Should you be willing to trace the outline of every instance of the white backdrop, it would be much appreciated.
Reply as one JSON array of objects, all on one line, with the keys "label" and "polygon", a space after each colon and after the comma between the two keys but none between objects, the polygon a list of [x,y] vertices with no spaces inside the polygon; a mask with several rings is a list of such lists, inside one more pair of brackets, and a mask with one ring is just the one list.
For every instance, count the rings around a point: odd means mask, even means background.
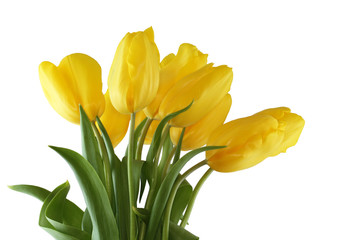
[{"label": "white backdrop", "polygon": [[[31,197],[8,190],[7,185],[24,183],[37,185],[50,189],[69,179],[71,187],[69,198],[84,207],[81,192],[71,171],[64,161],[46,145],[62,146],[80,151],[79,128],[63,119],[51,108],[43,94],[38,78],[38,64],[45,60],[58,64],[63,57],[74,52],[86,53],[96,59],[102,67],[105,92],[108,73],[117,45],[126,32],[140,31],[152,25],[155,32],[155,39],[162,57],[176,50],[182,42],[192,43],[209,56],[209,60],[217,65],[226,64],[233,68],[234,78],[231,92],[234,103],[226,121],[252,114],[266,108],[281,106],[287,106],[304,117],[306,124],[298,144],[286,153],[269,159],[251,169],[228,174],[214,173],[205,184],[197,200],[188,229],[205,240],[225,239],[270,240],[337,239],[360,240],[360,167],[359,146],[360,125],[359,86],[355,84],[360,81],[360,7],[358,1],[307,0],[299,1],[219,1],[106,1],[32,1],[1,1],[0,6],[1,115],[0,220],[1,239],[52,239],[37,224],[41,203]],[[124,148],[123,144],[117,151],[120,155]],[[192,177],[190,181],[195,181],[200,174]]]}]

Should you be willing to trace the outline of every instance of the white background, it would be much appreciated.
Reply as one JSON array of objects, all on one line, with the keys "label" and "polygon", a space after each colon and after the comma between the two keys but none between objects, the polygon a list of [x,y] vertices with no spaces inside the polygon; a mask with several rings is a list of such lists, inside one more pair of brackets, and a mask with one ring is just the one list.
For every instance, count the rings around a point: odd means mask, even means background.
[{"label": "white background", "polygon": [[[141,30],[153,25],[156,40],[162,58],[170,52],[176,52],[179,45],[184,42],[192,43],[209,56],[209,60],[217,65],[226,64],[233,68],[234,76],[232,88],[233,105],[227,121],[252,114],[265,108],[287,106],[304,117],[306,124],[298,144],[286,153],[269,159],[251,169],[229,174],[214,173],[205,184],[197,200],[188,229],[205,240],[222,239],[270,240],[339,239],[355,240],[360,239],[360,166],[359,148],[360,124],[359,87],[356,83],[360,81],[360,9],[358,1],[307,0],[297,1],[162,1],[151,1],[140,2],[132,0],[112,2],[78,1],[2,1],[0,5],[1,116],[0,217],[1,239],[52,239],[37,224],[41,203],[35,199],[9,190],[6,185],[25,183],[38,185],[50,189],[69,179],[72,188],[68,197],[84,208],[80,190],[71,171],[64,161],[46,145],[52,145],[65,147],[80,151],[79,128],[63,119],[51,108],[43,94],[38,78],[38,64],[45,60],[58,64],[63,57],[74,52],[86,53],[96,59],[102,66],[105,92],[108,73],[117,44],[126,33]],[[123,153],[124,143],[118,150],[119,155]],[[193,183],[199,175],[191,178]]]}]

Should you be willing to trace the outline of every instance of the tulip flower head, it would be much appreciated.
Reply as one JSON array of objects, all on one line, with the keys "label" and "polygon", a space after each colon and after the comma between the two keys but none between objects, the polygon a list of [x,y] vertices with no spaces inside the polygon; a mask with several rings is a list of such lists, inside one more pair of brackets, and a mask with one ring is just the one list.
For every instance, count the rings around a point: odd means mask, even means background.
[{"label": "tulip flower head", "polygon": [[197,122],[207,114],[216,106],[217,106],[230,89],[233,77],[232,69],[224,65],[213,68],[213,64],[208,64],[197,71],[185,77],[179,81],[168,91],[161,104],[159,110],[159,116],[162,118],[169,114],[184,108],[192,102],[193,103],[190,109],[174,118],[170,121],[170,125],[178,127],[187,127]]},{"label": "tulip flower head", "polygon": [[305,123],[302,117],[296,114],[290,112],[290,108],[281,107],[262,111],[249,117],[237,119],[227,123],[216,129],[211,135],[206,145],[219,146],[228,146],[225,148],[206,152],[206,157],[208,161],[208,165],[213,169],[220,172],[233,172],[251,167],[259,163],[268,157],[274,156],[286,151],[286,149],[296,144],[303,128]]},{"label": "tulip flower head", "polygon": [[[194,149],[199,148],[205,145],[212,131],[223,124],[227,116],[231,106],[232,100],[230,94],[227,94],[215,108],[209,112],[206,116],[196,123],[186,128],[184,134],[182,142],[181,149],[185,151]],[[182,128],[171,127],[170,132],[170,136],[172,141],[175,146],[178,142],[182,131]]]},{"label": "tulip flower head", "polygon": [[207,54],[202,53],[194,46],[190,44],[185,43],[180,46],[176,56],[174,54],[170,54],[163,59],[160,65],[160,82],[158,91],[155,98],[144,110],[146,115],[151,118],[159,118],[158,113],[158,109],[164,97],[169,90],[174,84],[187,75],[191,73],[196,71],[202,67],[207,64]]},{"label": "tulip flower head", "polygon": [[81,105],[91,121],[95,120],[96,116],[101,116],[105,107],[105,100],[102,91],[101,68],[97,62],[92,58],[84,54],[77,53],[66,56],[58,66],[46,61],[41,63],[39,67],[39,74],[40,80],[45,96],[50,104],[62,117],[71,122],[76,124],[80,124],[80,118],[79,105]]},{"label": "tulip flower head", "polygon": [[154,40],[154,33],[152,28],[148,28],[143,32],[127,33],[118,46],[110,71],[108,79],[108,87],[111,101],[116,110],[123,114],[128,114],[137,112],[141,110],[151,103],[155,97],[158,90],[159,82],[159,77],[160,59],[158,50]]}]

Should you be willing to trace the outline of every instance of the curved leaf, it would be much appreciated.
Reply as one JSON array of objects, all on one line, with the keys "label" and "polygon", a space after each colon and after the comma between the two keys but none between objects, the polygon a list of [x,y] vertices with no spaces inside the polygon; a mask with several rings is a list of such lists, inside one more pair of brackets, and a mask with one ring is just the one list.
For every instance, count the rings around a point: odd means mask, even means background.
[{"label": "curved leaf", "polygon": [[89,162],[79,154],[73,151],[68,149],[51,146],[49,146],[64,158],[70,166],[74,172],[82,191],[93,225],[92,240],[115,240],[119,239],[118,230],[108,197],[105,188],[96,172]]}]

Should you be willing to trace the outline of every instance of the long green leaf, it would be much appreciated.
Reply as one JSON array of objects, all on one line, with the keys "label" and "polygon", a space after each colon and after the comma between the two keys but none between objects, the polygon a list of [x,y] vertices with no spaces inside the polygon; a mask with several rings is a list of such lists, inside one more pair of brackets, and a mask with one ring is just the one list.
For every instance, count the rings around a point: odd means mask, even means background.
[{"label": "long green leaf", "polygon": [[97,174],[100,178],[103,183],[105,183],[104,169],[102,161],[98,143],[95,136],[94,132],[92,128],[91,123],[85,112],[81,106],[80,107],[80,125],[81,129],[82,149],[82,153],[85,159],[89,161],[92,166],[95,170]]},{"label": "long green leaf", "polygon": [[[79,207],[72,202],[66,199],[63,214],[63,223],[71,226],[80,228],[81,227],[81,223],[84,213]],[[36,198],[43,202],[44,202],[47,197],[51,194],[51,192],[43,188],[37,186],[29,185],[15,185],[13,186],[9,186],[10,189],[27,194]]]},{"label": "long green leaf", "polygon": [[82,191],[93,225],[92,240],[115,240],[119,239],[118,230],[108,197],[105,188],[96,172],[89,162],[79,154],[73,151],[68,149],[51,146],[49,146],[64,158],[70,166],[74,172]]},{"label": "long green leaf", "polygon": [[[112,178],[114,191],[115,209],[115,215],[118,228],[120,236],[120,239],[127,239],[128,231],[128,218],[129,214],[128,191],[127,176],[126,167],[124,168],[125,163],[120,161],[116,155],[112,144],[109,136],[105,128],[99,118],[97,118],[97,122],[101,132],[107,151],[109,158],[111,168],[112,172]],[[141,132],[141,129],[138,131]],[[142,126],[144,125],[142,122]]]},{"label": "long green leaf", "polygon": [[81,230],[80,228],[67,225],[63,223],[64,217],[63,213],[64,213],[65,200],[70,188],[70,186],[67,181],[66,183],[62,185],[52,198],[51,198],[46,206],[47,201],[44,202],[44,206],[45,210],[42,210],[40,216],[40,223],[45,223],[47,228],[49,222],[57,231],[76,238],[76,239],[87,240],[91,240],[90,234]]},{"label": "long green leaf", "polygon": [[160,223],[163,213],[173,185],[181,170],[189,160],[198,154],[202,152],[216,149],[223,148],[223,146],[206,146],[192,151],[188,153],[179,159],[177,163],[173,165],[167,176],[166,176],[159,189],[154,202],[151,212],[150,219],[145,238],[145,240],[153,240]]}]

